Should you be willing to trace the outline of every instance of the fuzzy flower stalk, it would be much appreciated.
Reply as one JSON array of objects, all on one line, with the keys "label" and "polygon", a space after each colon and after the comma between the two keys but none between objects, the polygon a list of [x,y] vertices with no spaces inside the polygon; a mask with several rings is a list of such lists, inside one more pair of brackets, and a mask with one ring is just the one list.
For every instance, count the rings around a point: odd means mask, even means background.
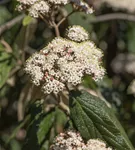
[{"label": "fuzzy flower stalk", "polygon": [[49,18],[53,12],[53,9],[51,8],[55,8],[56,9],[62,6],[64,6],[70,3],[73,6],[74,10],[78,11],[82,11],[88,14],[94,13],[93,12],[93,10],[88,4],[81,0],[17,0],[18,2],[17,10],[21,12],[24,11],[26,12],[31,16],[35,18],[37,18],[41,16],[47,18]]},{"label": "fuzzy flower stalk", "polygon": [[112,150],[112,148],[107,148],[106,144],[102,141],[97,139],[91,139],[86,142],[88,143],[85,143],[79,133],[71,130],[67,131],[65,133],[61,133],[55,138],[54,143],[50,148],[50,150]]},{"label": "fuzzy flower stalk", "polygon": [[[42,90],[45,94],[55,93],[56,94],[61,91],[65,90],[68,84],[75,86],[81,83],[84,76],[87,75],[92,76],[93,80],[98,81],[102,79],[105,73],[105,71],[103,67],[102,66],[102,57],[103,55],[100,49],[97,48],[94,43],[87,39],[89,38],[88,34],[82,27],[76,26],[72,26],[74,27],[69,28],[67,32],[67,35],[68,39],[64,38],[58,37],[53,40],[44,48],[38,52],[34,54],[28,59],[26,63],[25,68],[26,73],[30,75],[32,81],[36,86],[40,86]],[[83,38],[81,40],[79,36]]]}]

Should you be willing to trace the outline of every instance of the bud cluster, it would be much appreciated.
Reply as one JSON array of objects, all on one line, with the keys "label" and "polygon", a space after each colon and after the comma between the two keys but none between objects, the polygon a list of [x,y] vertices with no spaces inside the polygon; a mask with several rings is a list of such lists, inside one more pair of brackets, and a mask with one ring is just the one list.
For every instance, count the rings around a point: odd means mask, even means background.
[{"label": "bud cluster", "polygon": [[[74,38],[71,39],[75,41],[73,41],[66,39],[58,37],[53,40],[44,48],[39,52],[34,54],[27,60],[25,68],[25,72],[29,74],[31,78],[33,83],[38,86],[40,85],[42,88],[43,92],[49,94],[52,92],[57,94],[59,92],[64,90],[66,86],[66,84],[70,84],[74,86],[75,86],[81,83],[84,75],[89,75],[96,81],[101,80],[104,75],[105,71],[103,67],[102,69],[101,63],[102,53],[98,48],[97,49],[94,43],[89,40],[85,41],[83,39],[87,39],[88,35],[85,35],[86,31],[83,29],[76,33],[75,34]],[[78,43],[78,39],[77,34],[79,34],[78,36],[82,37],[82,42]],[[69,32],[72,31],[72,27],[67,31],[67,35],[73,35]],[[73,27],[73,29],[77,26]],[[82,36],[86,36],[86,38]],[[71,36],[68,37],[71,38]]]},{"label": "bud cluster", "polygon": [[68,131],[64,133],[61,133],[55,138],[54,143],[50,148],[50,150],[112,150],[111,148],[107,148],[105,143],[104,142],[97,139],[91,139],[86,143],[85,144],[82,138],[78,132],[70,131]]},{"label": "bud cluster", "polygon": [[28,12],[30,16],[37,18],[41,15],[44,17],[49,17],[52,12],[54,7],[57,8],[58,6],[62,6],[66,5],[70,3],[72,4],[73,8],[77,10],[87,12],[85,13],[89,14],[93,13],[93,9],[86,3],[81,0],[17,0],[19,3],[17,7],[18,10],[21,11],[26,11]]}]

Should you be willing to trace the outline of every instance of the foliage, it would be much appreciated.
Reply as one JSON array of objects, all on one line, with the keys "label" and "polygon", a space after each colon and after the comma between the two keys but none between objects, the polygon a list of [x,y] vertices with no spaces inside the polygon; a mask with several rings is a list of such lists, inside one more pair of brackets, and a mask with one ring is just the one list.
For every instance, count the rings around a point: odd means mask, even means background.
[{"label": "foliage", "polygon": [[81,93],[73,91],[71,95],[71,102],[70,106],[71,112],[71,118],[72,118],[75,125],[80,132],[84,139],[88,140],[89,139],[94,139],[98,138],[103,140],[107,142],[108,144],[109,145],[116,149],[121,150],[131,149],[132,150],[133,148],[130,142],[129,141],[127,136],[124,131],[122,127],[116,118],[113,111],[107,105],[104,101],[94,96],[93,96],[86,92],[83,92]]},{"label": "foliage", "polygon": [[[60,24],[59,29],[60,34],[63,38],[68,26],[77,25],[84,27],[89,33],[90,39],[96,43],[96,46],[103,50],[104,55],[103,60],[103,65],[106,70],[106,75],[102,81],[98,82],[93,81],[91,77],[87,76],[83,79],[82,84],[78,86],[77,85],[73,92],[69,84],[66,88],[70,91],[65,91],[57,95],[53,94],[47,95],[41,92],[40,88],[36,87],[32,85],[30,79],[24,72],[25,61],[34,53],[45,47],[57,35],[56,30],[53,25],[49,26],[43,18],[33,19],[27,11],[25,16],[15,10],[17,3],[15,0],[7,1],[2,0],[0,3],[0,150],[19,150],[23,149],[42,150],[48,150],[52,144],[56,136],[60,133],[70,129],[79,131],[83,139],[86,143],[89,139],[101,139],[109,146],[117,150],[133,150],[135,146],[135,97],[134,99],[135,93],[127,94],[127,90],[131,82],[135,77],[134,67],[135,57],[135,45],[135,22],[130,22],[129,20],[123,21],[119,19],[105,22],[102,18],[104,14],[113,14],[118,13],[132,15],[132,14],[120,9],[114,9],[106,5],[98,7],[90,0],[87,1],[96,8],[95,13],[87,16],[84,12],[74,12]],[[57,24],[62,18],[71,13],[72,9],[71,5],[68,5],[64,8],[62,7],[54,12],[54,17]],[[17,18],[19,16],[21,19],[11,26],[2,31],[1,28],[11,21]],[[128,71],[130,67],[132,71]]]}]

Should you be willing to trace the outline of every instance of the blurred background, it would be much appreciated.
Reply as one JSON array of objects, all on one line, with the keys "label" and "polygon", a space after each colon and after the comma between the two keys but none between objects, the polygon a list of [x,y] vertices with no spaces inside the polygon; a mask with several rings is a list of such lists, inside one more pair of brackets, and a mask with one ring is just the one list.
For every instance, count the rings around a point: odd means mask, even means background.
[{"label": "blurred background", "polygon": [[[100,94],[111,104],[116,114],[134,146],[135,146],[135,81],[134,83],[135,75],[135,0],[84,0],[90,5],[94,7],[95,11],[93,15],[87,15],[83,13],[77,12],[70,16],[60,27],[61,36],[63,36],[67,27],[73,25],[81,25],[90,33],[90,37],[103,52],[104,54],[103,60],[104,64],[103,64],[106,69],[106,75],[102,82],[94,83],[90,78],[86,77],[83,82],[83,86]],[[55,37],[55,33],[53,29],[49,28],[41,19],[33,19],[30,17],[16,11],[17,2],[14,0],[0,0],[0,150],[20,150],[24,141],[28,124],[29,116],[27,115],[29,107],[31,107],[31,101],[40,98],[38,89],[32,86],[27,75],[26,76],[23,70],[25,62],[30,55],[36,51],[38,51],[42,48]],[[67,15],[71,11],[71,7],[69,4],[66,8],[62,8],[55,14],[58,20],[63,16]],[[33,109],[32,114],[36,114],[37,109]]]}]

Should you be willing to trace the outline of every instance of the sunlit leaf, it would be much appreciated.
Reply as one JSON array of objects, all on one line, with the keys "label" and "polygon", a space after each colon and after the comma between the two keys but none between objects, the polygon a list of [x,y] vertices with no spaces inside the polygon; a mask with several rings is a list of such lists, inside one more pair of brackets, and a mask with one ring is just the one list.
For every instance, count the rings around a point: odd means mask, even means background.
[{"label": "sunlit leaf", "polygon": [[30,16],[25,16],[23,20],[23,26],[26,26],[30,24],[32,20],[32,17]]},{"label": "sunlit leaf", "polygon": [[70,98],[70,103],[71,117],[76,127],[80,132],[84,139],[87,140],[91,138],[99,138],[105,141],[116,150],[133,150],[132,144],[130,142],[127,136],[119,122],[116,118],[112,110],[107,106],[105,102],[98,98],[86,92],[72,92],[72,96]]}]

